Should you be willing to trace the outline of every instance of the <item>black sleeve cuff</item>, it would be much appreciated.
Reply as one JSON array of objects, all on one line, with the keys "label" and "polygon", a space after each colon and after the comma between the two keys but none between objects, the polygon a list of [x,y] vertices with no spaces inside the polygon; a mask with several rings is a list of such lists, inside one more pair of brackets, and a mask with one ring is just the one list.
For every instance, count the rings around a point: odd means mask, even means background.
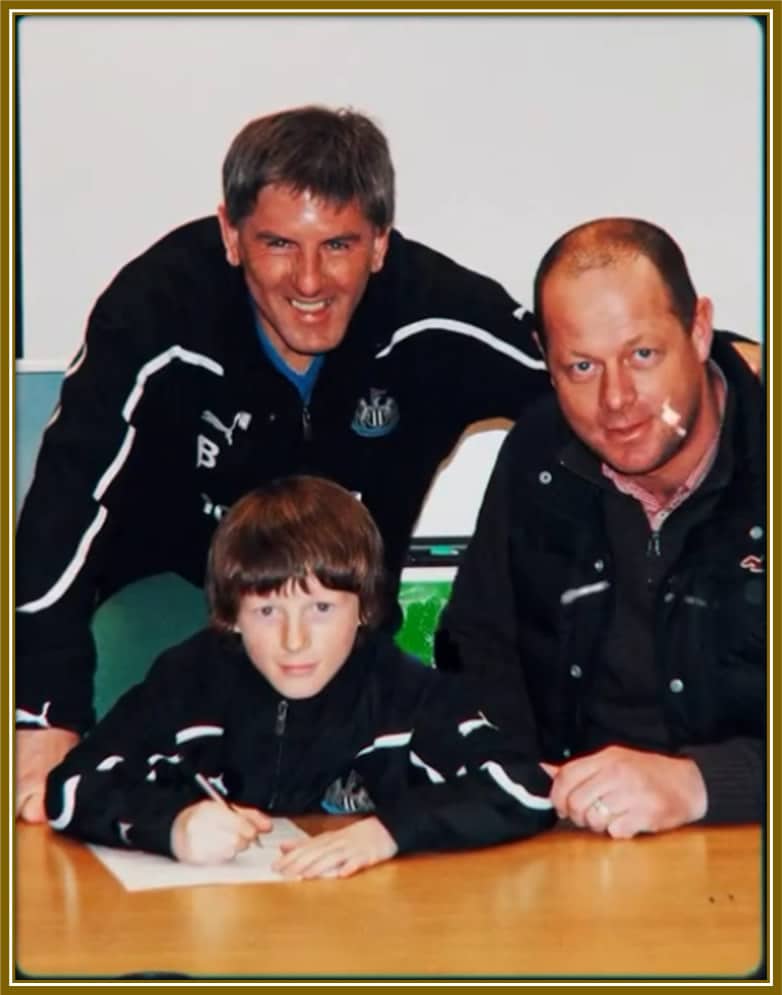
[{"label": "black sleeve cuff", "polygon": [[723,743],[685,747],[681,752],[694,760],[704,780],[707,794],[707,811],[701,822],[706,824],[758,822],[763,820],[765,813],[765,777],[762,744],[743,740],[732,740]]}]

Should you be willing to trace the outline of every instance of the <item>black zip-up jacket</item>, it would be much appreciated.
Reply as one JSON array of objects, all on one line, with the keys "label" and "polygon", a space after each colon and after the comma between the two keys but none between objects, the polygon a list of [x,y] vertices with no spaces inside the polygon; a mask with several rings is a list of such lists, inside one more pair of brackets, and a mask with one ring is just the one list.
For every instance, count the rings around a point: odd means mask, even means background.
[{"label": "black zip-up jacket", "polygon": [[145,680],[129,691],[48,777],[46,811],[52,827],[91,842],[169,854],[172,823],[182,809],[205,798],[193,778],[200,772],[234,802],[275,814],[296,814],[315,810],[374,811],[396,841],[400,853],[487,845],[536,834],[556,820],[549,798],[550,780],[537,764],[467,699],[464,683],[418,663],[401,653],[388,635],[369,634],[325,688],[309,700],[284,700],[251,663],[236,636],[206,629],[160,656]]},{"label": "black zip-up jacket", "polygon": [[327,355],[306,410],[295,387],[268,360],[259,343],[251,302],[242,272],[227,263],[216,217],[179,227],[122,269],[94,306],[83,345],[65,375],[60,404],[45,433],[32,485],[21,512],[16,543],[16,723],[30,728],[63,727],[84,731],[94,721],[92,704],[93,644],[89,623],[97,604],[131,580],[169,570],[200,586],[203,582],[206,551],[217,519],[238,497],[269,479],[302,471],[325,476],[360,494],[383,534],[391,579],[397,582],[413,528],[433,476],[469,424],[488,417],[515,418],[525,403],[549,386],[531,336],[532,318],[496,283],[393,231],[383,270],[372,276],[340,347]]},{"label": "black zip-up jacket", "polygon": [[[527,733],[530,753],[556,763],[584,752],[586,700],[595,681],[614,604],[616,571],[605,523],[599,486],[565,466],[561,458],[575,440],[552,396],[525,413],[524,427],[511,429],[499,454],[472,539],[458,573],[436,642],[438,667],[464,670],[480,687],[500,723]],[[762,386],[729,346],[715,340],[712,356],[727,378],[733,431],[719,443],[731,446],[732,473],[706,518],[689,528],[680,554],[658,587],[652,632],[660,711],[668,746],[657,751],[691,756],[698,765],[708,790],[707,822],[758,820],[764,811],[766,704],[765,524],[766,520],[765,412]],[[686,515],[693,496],[672,513],[661,530],[662,541],[677,515]],[[619,744],[640,749],[635,728],[626,728]]]}]

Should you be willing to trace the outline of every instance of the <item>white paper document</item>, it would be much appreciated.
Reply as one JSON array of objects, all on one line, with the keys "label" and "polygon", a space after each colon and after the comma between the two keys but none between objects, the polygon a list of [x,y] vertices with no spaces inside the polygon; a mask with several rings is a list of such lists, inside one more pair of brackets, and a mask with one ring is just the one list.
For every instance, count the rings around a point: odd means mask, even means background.
[{"label": "white paper document", "polygon": [[212,865],[195,865],[181,862],[168,857],[137,851],[90,844],[89,848],[103,864],[121,883],[128,892],[205,884],[235,884],[257,882],[278,882],[287,880],[270,867],[279,854],[279,845],[282,840],[307,836],[305,832],[288,819],[274,817],[271,831],[260,835],[256,844],[252,844],[230,861]]}]

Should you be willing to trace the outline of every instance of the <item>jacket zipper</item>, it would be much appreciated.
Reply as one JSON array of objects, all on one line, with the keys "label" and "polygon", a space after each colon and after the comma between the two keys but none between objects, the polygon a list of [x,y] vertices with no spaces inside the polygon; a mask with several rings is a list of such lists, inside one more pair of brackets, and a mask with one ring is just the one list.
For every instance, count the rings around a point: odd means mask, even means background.
[{"label": "jacket zipper", "polygon": [[312,437],[311,415],[308,406],[304,405],[302,409],[302,432],[304,441],[310,441]]},{"label": "jacket zipper", "polygon": [[649,536],[649,539],[647,545],[647,557],[658,557],[661,555],[660,534],[659,530],[652,530]]},{"label": "jacket zipper", "polygon": [[279,778],[281,767],[281,763],[283,748],[283,738],[285,733],[288,707],[288,702],[283,699],[278,703],[274,729],[274,734],[278,741],[277,753],[272,791],[267,807],[269,810],[273,809],[277,799]]}]

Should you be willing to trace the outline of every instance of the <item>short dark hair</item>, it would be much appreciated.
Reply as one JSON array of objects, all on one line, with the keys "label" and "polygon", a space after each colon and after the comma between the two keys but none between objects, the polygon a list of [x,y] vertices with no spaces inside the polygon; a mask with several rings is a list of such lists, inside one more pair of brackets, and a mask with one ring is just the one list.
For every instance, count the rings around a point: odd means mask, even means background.
[{"label": "short dark hair", "polygon": [[250,121],[235,137],[224,160],[222,172],[224,202],[228,221],[235,226],[253,211],[258,194],[266,185],[275,184],[288,187],[298,193],[309,192],[316,197],[343,205],[356,198],[365,217],[380,230],[392,225],[394,214],[394,171],[386,138],[377,126],[365,115],[346,108],[334,110],[320,106],[310,105],[278,112]]},{"label": "short dark hair", "polygon": [[305,589],[308,576],[314,576],[326,588],[358,594],[361,620],[368,627],[375,627],[383,615],[386,590],[382,538],[368,509],[354,496],[335,482],[318,477],[303,475],[277,479],[245,495],[233,505],[219,523],[212,540],[208,556],[206,587],[211,623],[220,630],[234,627],[243,594],[278,592],[291,582]]},{"label": "short dark hair", "polygon": [[557,239],[544,255],[538,267],[534,281],[534,300],[535,322],[541,344],[545,348],[546,332],[542,303],[542,294],[545,281],[551,271],[558,265],[565,265],[574,273],[614,264],[619,259],[631,255],[644,255],[654,266],[668,292],[671,308],[687,332],[691,331],[697,304],[697,296],[682,250],[670,235],[660,227],[641,219],[617,217],[596,219],[573,228]]}]

